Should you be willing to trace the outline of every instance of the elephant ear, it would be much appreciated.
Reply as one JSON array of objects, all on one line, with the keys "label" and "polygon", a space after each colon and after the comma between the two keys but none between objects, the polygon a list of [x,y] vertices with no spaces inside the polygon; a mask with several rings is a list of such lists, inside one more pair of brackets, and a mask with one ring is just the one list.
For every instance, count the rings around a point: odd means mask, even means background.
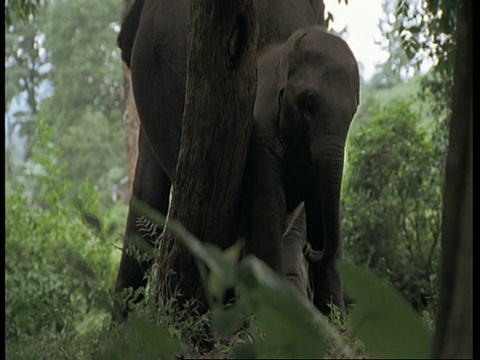
[{"label": "elephant ear", "polygon": [[297,31],[284,43],[271,45],[261,52],[258,59],[258,80],[257,93],[254,111],[255,125],[261,127],[270,134],[276,133],[278,129],[284,90],[288,81],[289,63],[289,57],[297,42],[306,33],[303,31]]},{"label": "elephant ear", "polygon": [[134,42],[139,24],[141,13],[143,8],[144,0],[135,0],[133,4],[129,10],[128,8],[126,15],[123,19],[120,32],[117,39],[117,44],[121,51],[121,56],[126,65],[130,68],[131,56]]},{"label": "elephant ear", "polygon": [[280,62],[282,50],[282,44],[274,44],[263,50],[258,59],[258,78],[256,99],[254,109],[255,126],[261,126],[266,131],[270,132],[267,128],[276,124],[280,109],[281,93],[284,81],[280,74]]}]

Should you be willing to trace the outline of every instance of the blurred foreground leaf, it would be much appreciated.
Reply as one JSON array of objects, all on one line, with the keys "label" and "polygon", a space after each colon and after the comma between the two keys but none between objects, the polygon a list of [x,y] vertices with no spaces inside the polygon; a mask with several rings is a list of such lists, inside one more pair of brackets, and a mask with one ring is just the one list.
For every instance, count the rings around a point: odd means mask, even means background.
[{"label": "blurred foreground leaf", "polygon": [[119,336],[116,341],[107,346],[106,350],[100,355],[99,359],[162,359],[171,359],[180,356],[184,351],[184,347],[180,341],[170,334],[168,328],[156,325],[140,317],[136,313],[132,313],[129,317],[126,327],[126,333]]},{"label": "blurred foreground leaf", "polygon": [[383,282],[367,269],[354,266],[342,261],[339,265],[339,269],[348,293],[356,302],[349,318],[351,331],[363,342],[368,353],[377,358],[429,358],[431,350],[433,335],[426,325],[417,315],[401,294],[392,287]]},{"label": "blurred foreground leaf", "polygon": [[311,304],[300,298],[283,279],[274,274],[272,270],[261,261],[253,256],[247,256],[240,266],[239,283],[237,288],[240,299],[245,304],[247,311],[255,317],[255,323],[264,335],[260,342],[256,343],[255,350],[256,358],[320,358],[324,357],[327,349],[326,344],[326,337],[322,329],[323,324],[328,326],[327,321]]},{"label": "blurred foreground leaf", "polygon": [[242,307],[239,303],[237,303],[227,307],[215,306],[212,310],[212,314],[211,319],[212,323],[212,327],[217,335],[224,339],[227,339],[233,335],[241,326],[245,320],[244,311]]},{"label": "blurred foreground leaf", "polygon": [[[285,279],[274,273],[265,263],[253,256],[246,256],[237,264],[243,244],[238,243],[223,251],[213,244],[201,242],[186,230],[178,221],[167,219],[166,228],[170,231],[189,249],[199,262],[198,265],[205,265],[209,270],[204,285],[214,297],[212,319],[213,330],[222,337],[226,338],[241,326],[245,314],[251,317],[260,334],[253,342],[240,344],[233,349],[234,356],[253,358],[323,358],[327,350],[327,340],[332,340],[339,352],[349,357],[351,351],[340,335],[327,320],[313,305],[295,292]],[[133,201],[135,210],[160,226],[165,223],[165,217],[137,199]],[[232,308],[222,308],[222,295],[233,286],[238,297],[238,302]]]}]

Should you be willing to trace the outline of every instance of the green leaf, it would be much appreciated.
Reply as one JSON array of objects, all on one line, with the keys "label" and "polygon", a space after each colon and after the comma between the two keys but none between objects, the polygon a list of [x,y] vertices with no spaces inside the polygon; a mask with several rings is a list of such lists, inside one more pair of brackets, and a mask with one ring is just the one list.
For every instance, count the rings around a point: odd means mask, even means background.
[{"label": "green leaf", "polygon": [[144,355],[148,358],[157,358],[157,357],[169,359],[179,355],[182,350],[182,345],[177,339],[170,335],[168,328],[157,326],[141,318],[133,312],[129,319],[130,330],[131,332],[130,340],[134,338],[138,339],[138,344],[140,348],[136,349],[139,353],[142,347],[144,350]]},{"label": "green leaf", "polygon": [[210,272],[207,279],[207,286],[210,293],[216,301],[222,301],[223,298],[227,289],[233,285],[229,279],[225,271],[219,269]]},{"label": "green leaf", "polygon": [[132,198],[132,207],[141,214],[154,223],[161,226],[165,225],[166,229],[175,235],[177,239],[183,243],[196,258],[204,263],[208,267],[210,271],[207,285],[210,292],[216,299],[222,299],[225,292],[228,288],[234,286],[237,278],[237,263],[243,246],[241,242],[234,244],[224,252],[217,246],[211,243],[206,242],[204,243],[199,240],[186,229],[183,226],[178,220],[170,219],[166,222],[165,216],[149,206],[144,202],[136,198]]},{"label": "green leaf", "polygon": [[238,330],[243,323],[245,318],[243,315],[244,311],[240,304],[237,303],[233,305],[228,307],[217,306],[213,308],[211,313],[212,319],[212,327],[216,334],[223,338],[223,339],[227,339],[234,334],[234,332]]},{"label": "green leaf", "polygon": [[224,251],[224,255],[228,262],[233,265],[236,265],[239,261],[242,249],[243,249],[244,243],[243,241],[239,241]]},{"label": "green leaf", "polygon": [[228,289],[234,287],[237,280],[237,265],[241,250],[243,245],[240,241],[223,252],[217,246],[208,243],[204,244],[204,247],[207,252],[210,259],[206,261],[207,265],[209,264],[211,271],[208,278],[208,288],[217,301],[221,301]]},{"label": "green leaf", "polygon": [[235,346],[233,349],[234,358],[237,359],[257,359],[257,344],[253,343],[243,343]]},{"label": "green leaf", "polygon": [[347,291],[356,302],[349,318],[351,331],[364,343],[367,353],[379,358],[429,358],[433,337],[432,333],[401,295],[393,288],[379,279],[367,269],[357,267],[345,262],[340,262],[339,269]]},{"label": "green leaf", "polygon": [[257,343],[256,352],[259,358],[322,358],[326,352],[326,339],[321,330],[319,322],[321,315],[312,305],[298,296],[284,279],[275,275],[272,270],[257,258],[248,256],[242,263],[239,271],[239,284],[237,289],[240,299],[245,305],[249,314],[254,315],[256,324],[264,335],[261,342]]}]

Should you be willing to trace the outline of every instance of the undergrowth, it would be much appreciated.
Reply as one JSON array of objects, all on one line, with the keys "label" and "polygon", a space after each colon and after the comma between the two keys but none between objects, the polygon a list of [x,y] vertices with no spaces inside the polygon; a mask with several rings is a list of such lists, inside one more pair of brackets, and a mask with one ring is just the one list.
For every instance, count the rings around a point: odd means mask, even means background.
[{"label": "undergrowth", "polygon": [[[6,195],[5,250],[5,331],[6,359],[148,359],[203,358],[338,358],[428,357],[432,332],[403,298],[384,281],[380,280],[367,270],[342,262],[339,267],[347,291],[354,300],[346,320],[342,320],[339,311],[332,304],[332,315],[329,321],[310,303],[299,297],[284,280],[276,275],[258,259],[250,256],[240,259],[241,243],[223,252],[211,244],[202,244],[175,221],[169,222],[168,229],[189,248],[200,266],[204,288],[212,299],[222,299],[226,289],[234,288],[238,297],[236,302],[227,306],[211,299],[208,313],[201,313],[194,300],[179,308],[176,294],[168,299],[157,299],[153,280],[144,290],[145,301],[133,305],[127,323],[117,324],[111,322],[112,289],[120,254],[118,244],[122,235],[108,229],[122,229],[126,212],[105,211],[98,202],[97,188],[87,183],[77,193],[68,182],[63,181],[65,168],[58,162],[58,149],[53,145],[51,129],[42,120],[39,124],[39,141],[35,149],[36,168],[23,179],[33,185],[30,192],[23,186],[12,187]],[[164,226],[163,216],[135,201],[138,210],[154,223]]]}]

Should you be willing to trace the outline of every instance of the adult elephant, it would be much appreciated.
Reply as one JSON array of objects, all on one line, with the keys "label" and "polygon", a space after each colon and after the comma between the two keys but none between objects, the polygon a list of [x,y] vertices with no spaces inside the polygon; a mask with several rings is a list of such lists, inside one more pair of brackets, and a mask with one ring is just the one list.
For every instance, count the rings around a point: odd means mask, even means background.
[{"label": "adult elephant", "polygon": [[[357,64],[347,45],[339,38],[317,27],[322,2],[303,0],[258,0],[259,37],[258,42],[258,85],[254,116],[254,127],[247,165],[244,196],[247,216],[247,251],[258,256],[279,273],[283,273],[282,254],[282,233],[285,227],[285,220],[301,201],[305,201],[308,241],[315,250],[314,257],[323,258],[310,268],[314,286],[314,302],[321,311],[328,313],[327,303],[331,300],[343,307],[341,284],[333,264],[340,252],[339,200],[343,161],[343,149],[349,125],[358,104],[359,81]],[[189,2],[185,0],[137,0],[123,21],[118,41],[122,52],[122,58],[131,70],[133,90],[142,126],[139,141],[139,156],[132,194],[162,212],[167,214],[170,187],[174,178],[180,143],[182,115],[184,105],[187,53],[187,31]],[[117,293],[128,287],[138,288],[145,285],[144,273],[150,265],[149,261],[139,262],[128,250],[128,245],[139,232],[137,215],[130,209],[128,216],[125,243],[115,288]]]}]

